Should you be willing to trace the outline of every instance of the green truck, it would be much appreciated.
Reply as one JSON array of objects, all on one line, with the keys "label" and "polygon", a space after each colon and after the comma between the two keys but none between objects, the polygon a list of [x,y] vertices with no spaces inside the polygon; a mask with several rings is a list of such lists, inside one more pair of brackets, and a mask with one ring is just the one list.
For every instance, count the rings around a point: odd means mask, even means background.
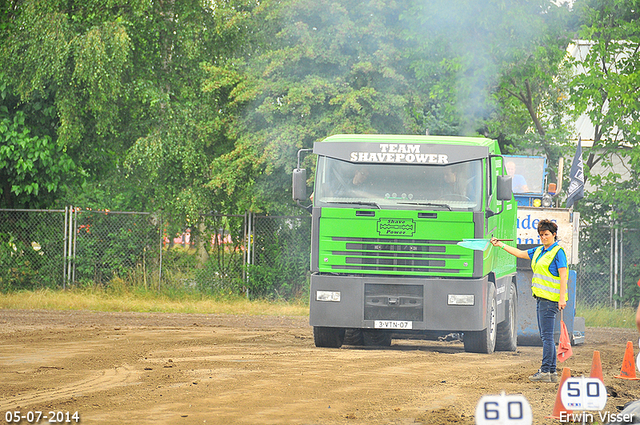
[{"label": "green truck", "polygon": [[[314,144],[313,151],[317,158],[312,204],[306,207],[312,214],[310,298],[310,319],[316,347],[339,347],[343,344],[389,346],[394,335],[417,334],[423,337],[456,333],[462,335],[465,351],[487,353],[497,350],[515,351],[517,344],[517,309],[516,258],[486,242],[491,237],[515,241],[507,243],[515,246],[517,205],[512,195],[511,178],[507,175],[497,142],[486,138],[395,135],[334,135]],[[293,173],[293,198],[299,203],[307,201],[306,170],[300,168],[300,151],[297,166]],[[479,240],[471,243],[481,246],[471,249],[458,244],[464,240]]]}]

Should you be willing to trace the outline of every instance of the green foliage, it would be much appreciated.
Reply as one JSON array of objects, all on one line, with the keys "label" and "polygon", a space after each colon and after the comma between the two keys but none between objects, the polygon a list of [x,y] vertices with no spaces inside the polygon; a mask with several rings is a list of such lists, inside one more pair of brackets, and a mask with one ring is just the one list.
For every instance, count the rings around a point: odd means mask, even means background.
[{"label": "green foliage", "polygon": [[[248,60],[241,70],[247,77],[246,82],[238,83],[231,92],[234,101],[247,109],[232,129],[234,149],[214,160],[212,178],[208,184],[216,193],[223,193],[241,202],[241,206],[257,211],[282,211],[289,204],[289,175],[294,165],[297,151],[333,133],[416,133],[418,129],[412,112],[415,87],[410,78],[407,59],[403,55],[402,24],[399,17],[403,7],[397,3],[347,1],[342,3],[322,1],[290,0],[284,2],[268,1],[255,10],[253,23],[259,30],[258,41],[269,40],[271,45]],[[207,81],[216,81],[220,76],[212,73]]]},{"label": "green foliage", "polygon": [[249,297],[283,298],[288,299],[299,298],[304,294],[308,293],[308,282],[310,234],[310,220],[284,219],[272,219],[266,217],[256,219],[256,229],[253,235],[255,252],[252,253],[252,262],[247,268],[248,281],[247,285]]},{"label": "green foliage", "polygon": [[[7,31],[0,62],[24,106],[43,99],[47,108],[54,108],[55,130],[47,134],[72,157],[88,180],[64,201],[118,209],[162,209],[177,221],[189,221],[207,211],[285,211],[290,208],[288,175],[294,163],[296,150],[334,133],[424,133],[457,134],[478,132],[499,100],[491,96],[500,75],[509,75],[520,82],[537,78],[546,84],[557,62],[559,23],[554,8],[545,1],[486,3],[469,0],[452,5],[447,2],[315,2],[306,0],[213,2],[152,2],[27,0],[1,17]],[[527,111],[521,107],[505,110],[501,117],[516,116],[517,131],[504,132],[495,124],[490,130],[517,146],[517,136],[524,134]],[[547,49],[540,48],[552,39],[555,44]]]},{"label": "green foliage", "polygon": [[202,91],[204,63],[222,67],[233,59],[237,51],[251,48],[251,30],[244,22],[256,6],[255,2],[204,3],[194,0],[179,2],[130,2],[100,0],[61,2],[54,0],[29,0],[18,4],[8,13],[0,17],[7,32],[0,50],[0,66],[12,83],[11,94],[31,112],[30,105],[44,98],[56,117],[54,131],[47,133],[55,144],[63,147],[87,176],[87,183],[78,180],[74,196],[67,195],[65,201],[104,208],[145,210],[164,209],[170,214],[183,219],[213,209],[213,195],[203,186],[209,176],[208,167],[213,158],[228,150],[226,130],[229,124],[224,90],[214,96]]},{"label": "green foliage", "polygon": [[[637,28],[639,10],[637,1],[623,2],[616,0],[590,0],[580,3],[579,11],[584,23],[579,35],[590,43],[590,48],[584,60],[584,72],[579,73],[572,82],[571,98],[577,112],[586,114],[595,127],[594,148],[589,154],[586,164],[589,168],[606,159],[613,152],[629,159],[635,173],[638,165],[638,149],[640,129],[640,102],[635,94],[640,87],[640,60],[636,54],[640,46]],[[608,180],[612,182],[614,176],[608,176]]]},{"label": "green foliage", "polygon": [[[195,287],[203,293],[214,295],[242,295],[245,291],[245,285],[241,275],[237,274],[237,269],[231,269],[221,264],[211,257],[202,267],[198,267],[194,269],[194,273]],[[242,256],[242,252],[230,252],[226,254],[230,260],[234,257],[238,257],[234,263],[238,262],[241,264]]]},{"label": "green foliage", "polygon": [[12,118],[8,116],[8,109],[4,106],[0,106],[0,181],[4,183],[0,184],[0,204],[7,207],[20,208],[30,207],[34,208],[51,203],[54,195],[61,189],[65,178],[74,177],[75,165],[71,157],[67,155],[61,147],[53,142],[49,136],[30,136],[30,131],[25,125],[24,115],[20,110]]},{"label": "green foliage", "polygon": [[[7,2],[0,13],[0,207],[50,207],[64,203],[113,210],[162,211],[173,232],[190,225],[195,235],[203,213],[249,211],[291,214],[294,208],[290,198],[290,176],[298,150],[335,133],[481,134],[498,139],[503,150],[510,153],[545,153],[553,167],[559,158],[573,151],[568,120],[585,112],[596,126],[595,148],[587,151],[587,171],[619,154],[629,169],[629,176],[586,174],[596,189],[576,206],[590,223],[600,223],[600,215],[628,227],[640,226],[637,212],[640,205],[639,103],[638,0],[587,0],[562,8],[547,0],[478,0],[410,2],[295,0],[169,1],[77,0],[28,0]],[[293,282],[304,262],[295,257],[283,270],[275,270],[268,262],[256,263],[251,271],[250,294],[299,293]],[[239,293],[245,283],[225,281],[225,272],[239,254],[207,245],[210,261],[197,261],[197,271],[188,277],[204,289],[231,287]],[[576,36],[594,43],[585,63],[587,72],[573,76],[572,64],[564,61],[567,41]],[[122,249],[121,262],[112,264],[118,277],[139,260],[131,257],[126,234],[116,234],[115,254]],[[90,274],[105,264],[98,236],[91,246],[97,264],[81,266],[81,272]],[[303,166],[314,167],[311,154]]]},{"label": "green foliage", "polygon": [[11,234],[0,233],[0,266],[0,293],[5,293],[11,290],[32,288],[37,284],[39,276],[38,271],[33,269],[29,256],[25,254],[25,248],[27,253],[31,250],[31,247],[25,247],[23,243],[14,239]]},{"label": "green foliage", "polygon": [[[403,19],[407,22],[406,36],[416,41],[411,63],[421,90],[430,96],[423,115],[431,133],[464,134],[487,133],[486,126],[498,119],[504,124],[512,120],[514,134],[524,134],[529,126],[539,125],[538,108],[545,99],[545,92],[551,89],[553,76],[563,58],[568,38],[564,16],[567,10],[545,0],[533,1],[508,1],[498,0],[487,2],[467,0],[453,3],[444,1],[416,3],[408,7]],[[499,124],[489,129],[492,136],[511,134]]]},{"label": "green foliage", "polygon": [[155,226],[149,225],[153,218],[146,215],[132,215],[110,214],[106,212],[85,211],[77,212],[76,254],[75,274],[76,280],[80,282],[92,282],[96,284],[107,284],[115,278],[124,278],[136,269],[144,267],[147,273],[152,269],[156,270],[159,262],[158,249],[158,240],[159,236]]},{"label": "green foliage", "polygon": [[62,284],[63,264],[63,238],[61,234],[63,227],[63,215],[59,213],[48,214],[44,216],[19,212],[0,211],[0,290],[17,289],[54,288]]},{"label": "green foliage", "polygon": [[[133,57],[133,65],[140,71],[140,79],[131,86],[138,109],[136,118],[146,125],[144,134],[134,140],[125,158],[126,178],[148,194],[150,208],[164,210],[172,221],[183,221],[192,226],[201,213],[224,210],[225,194],[217,194],[205,185],[211,177],[210,162],[230,149],[229,128],[235,119],[236,107],[230,99],[230,93],[243,79],[230,65],[241,49],[249,48],[251,43],[246,22],[255,3],[247,2],[216,3],[210,8],[201,8],[199,2],[170,5],[166,3],[154,5],[153,18],[131,28],[131,39],[137,53]],[[167,15],[180,16],[178,20],[166,20]],[[216,75],[215,79],[204,80],[210,73]]]},{"label": "green foliage", "polygon": [[[638,228],[640,224],[638,213],[640,206],[640,129],[639,102],[635,94],[640,88],[640,60],[637,54],[640,44],[637,29],[638,10],[638,1],[624,2],[616,0],[591,0],[580,3],[577,11],[584,23],[578,36],[588,42],[589,49],[584,60],[584,70],[573,79],[571,87],[571,98],[577,113],[584,113],[594,125],[593,147],[586,150],[585,166],[588,188],[584,199],[577,204],[576,209],[581,212],[583,219],[591,225],[601,223],[621,228]],[[637,301],[638,289],[635,285],[637,277],[634,265],[625,277],[623,292],[625,300]],[[624,177],[616,171],[595,172],[596,164],[610,169],[614,159],[619,159],[628,174]],[[640,262],[640,253],[637,244],[633,243],[625,251],[625,257],[630,259],[631,265]]]},{"label": "green foliage", "polygon": [[[70,99],[60,104],[60,111],[62,123],[70,123],[77,122],[78,111],[69,108],[75,108],[80,101],[86,104],[83,112],[97,118],[93,129],[97,136],[118,134],[119,110],[121,106],[118,100],[124,93],[123,76],[129,64],[129,56],[132,49],[131,41],[123,24],[119,22],[105,22],[100,25],[93,26],[85,33],[75,38],[72,44],[74,63],[71,79],[80,90],[69,90],[68,94]],[[80,143],[82,128],[62,127],[60,133],[62,138],[66,143],[75,144]]]}]

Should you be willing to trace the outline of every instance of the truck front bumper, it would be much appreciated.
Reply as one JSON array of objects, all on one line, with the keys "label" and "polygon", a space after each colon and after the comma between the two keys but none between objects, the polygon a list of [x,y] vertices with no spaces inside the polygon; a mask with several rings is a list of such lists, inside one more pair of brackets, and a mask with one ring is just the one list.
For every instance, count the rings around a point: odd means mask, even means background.
[{"label": "truck front bumper", "polygon": [[[362,328],[380,328],[388,326],[392,329],[402,329],[448,331],[472,331],[485,329],[488,287],[490,283],[486,277],[481,279],[458,279],[408,278],[384,276],[374,276],[368,277],[312,274],[310,286],[310,325],[325,327]],[[498,311],[503,303],[498,299]]]}]

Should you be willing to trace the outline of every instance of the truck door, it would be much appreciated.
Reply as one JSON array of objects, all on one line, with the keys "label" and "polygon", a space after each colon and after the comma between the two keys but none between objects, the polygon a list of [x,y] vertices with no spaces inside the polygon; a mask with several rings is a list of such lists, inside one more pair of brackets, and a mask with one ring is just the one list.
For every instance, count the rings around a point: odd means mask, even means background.
[{"label": "truck door", "polygon": [[498,201],[496,188],[497,186],[497,175],[503,175],[503,159],[498,156],[490,156],[488,160],[489,163],[487,169],[487,195],[486,216],[487,218],[485,222],[486,224],[485,232],[488,237],[492,235],[497,236],[497,232],[499,228],[500,216],[502,215],[496,213],[500,211],[501,205],[501,201]]}]

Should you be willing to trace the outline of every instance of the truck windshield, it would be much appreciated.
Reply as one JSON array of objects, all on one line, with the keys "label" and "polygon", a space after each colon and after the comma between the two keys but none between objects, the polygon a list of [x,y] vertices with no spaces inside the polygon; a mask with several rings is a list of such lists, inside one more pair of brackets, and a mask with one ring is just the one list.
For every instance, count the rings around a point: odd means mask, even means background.
[{"label": "truck windshield", "polygon": [[546,164],[546,158],[538,156],[527,157],[523,156],[512,156],[504,155],[505,167],[508,175],[512,177],[512,189],[515,194],[525,194],[529,193],[542,195],[544,191],[544,183]]},{"label": "truck windshield", "polygon": [[481,160],[477,160],[449,165],[427,165],[352,163],[322,156],[318,160],[314,197],[314,201],[317,206],[335,205],[348,205],[352,207],[359,204],[381,208],[405,208],[415,206],[430,209],[439,209],[477,211],[481,210],[482,196],[482,167]]}]

